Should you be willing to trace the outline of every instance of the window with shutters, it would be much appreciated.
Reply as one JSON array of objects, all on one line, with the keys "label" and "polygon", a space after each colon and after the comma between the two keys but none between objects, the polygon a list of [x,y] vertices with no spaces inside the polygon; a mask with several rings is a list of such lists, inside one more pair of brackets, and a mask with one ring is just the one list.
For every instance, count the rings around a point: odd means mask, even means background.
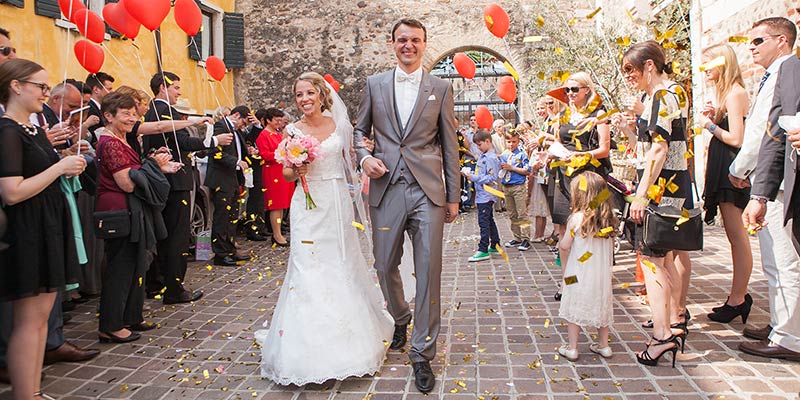
[{"label": "window with shutters", "polygon": [[244,48],[244,18],[242,13],[225,13],[223,24],[224,24],[225,45],[224,52],[224,59],[226,67],[234,69],[244,68],[245,59]]},{"label": "window with shutters", "polygon": [[200,0],[196,0],[202,12],[202,29],[194,36],[188,38],[188,51],[190,59],[201,61],[213,55],[222,58],[223,38],[223,33],[222,29],[223,21],[223,10],[214,5]]},{"label": "window with shutters", "polygon": [[58,2],[58,0],[34,0],[34,11],[36,15],[38,15],[56,19],[60,18],[61,14]]},{"label": "window with shutters", "polygon": [[0,4],[5,4],[13,6],[20,8],[24,8],[24,0],[0,0]]}]

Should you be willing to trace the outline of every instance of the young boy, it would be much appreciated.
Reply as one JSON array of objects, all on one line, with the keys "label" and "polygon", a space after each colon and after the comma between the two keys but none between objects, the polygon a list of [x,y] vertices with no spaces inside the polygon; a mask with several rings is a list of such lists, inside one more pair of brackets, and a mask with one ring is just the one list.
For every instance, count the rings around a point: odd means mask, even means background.
[{"label": "young boy", "polygon": [[481,153],[477,161],[475,171],[471,172],[467,166],[462,169],[462,174],[470,178],[474,185],[476,196],[476,204],[478,212],[478,222],[480,229],[480,239],[478,251],[468,259],[469,263],[490,259],[490,253],[497,253],[496,247],[500,242],[499,235],[493,214],[493,205],[498,200],[496,196],[486,191],[484,185],[492,186],[497,180],[500,167],[500,162],[495,153],[490,132],[480,128],[473,136],[473,140]]},{"label": "young boy", "polygon": [[519,147],[520,139],[516,132],[510,131],[505,133],[505,141],[506,149],[500,157],[500,167],[503,171],[501,182],[514,238],[503,245],[508,248],[515,247],[522,252],[530,249],[530,223],[527,212],[527,177],[530,172],[529,160],[525,151]]}]

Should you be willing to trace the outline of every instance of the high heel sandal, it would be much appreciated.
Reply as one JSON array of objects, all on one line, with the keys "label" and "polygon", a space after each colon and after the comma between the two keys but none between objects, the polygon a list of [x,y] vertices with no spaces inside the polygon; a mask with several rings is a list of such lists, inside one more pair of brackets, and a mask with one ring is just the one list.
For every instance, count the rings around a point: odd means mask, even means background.
[{"label": "high heel sandal", "polygon": [[686,339],[689,333],[689,330],[687,326],[687,322],[683,322],[681,323],[677,323],[670,326],[673,329],[680,329],[683,333],[676,335],[672,335],[679,339],[680,339],[680,347],[682,355],[685,351],[685,345]]},{"label": "high heel sandal", "polygon": [[[690,310],[686,309],[685,310],[683,314],[679,314],[679,317],[683,317],[685,321],[681,324],[685,324],[692,319],[689,311]],[[650,319],[640,325],[644,328],[653,328],[653,321],[654,320]],[[672,325],[677,325],[681,323],[676,323]],[[674,327],[676,326],[671,326]]]},{"label": "high heel sandal", "polygon": [[736,306],[732,306],[726,303],[717,311],[707,315],[709,319],[716,322],[727,323],[731,322],[736,317],[741,315],[742,323],[745,325],[753,303],[752,297],[747,293],[745,296],[744,302]]},{"label": "high heel sandal", "polygon": [[[641,364],[649,366],[657,366],[658,362],[663,355],[668,352],[672,352],[672,366],[674,369],[679,344],[676,335],[672,335],[666,339],[660,340],[653,337],[653,342],[647,345],[646,349],[640,354],[636,354],[637,361]],[[651,346],[653,346],[668,343],[673,343],[674,346],[663,350],[657,357],[653,358],[648,351]]]}]

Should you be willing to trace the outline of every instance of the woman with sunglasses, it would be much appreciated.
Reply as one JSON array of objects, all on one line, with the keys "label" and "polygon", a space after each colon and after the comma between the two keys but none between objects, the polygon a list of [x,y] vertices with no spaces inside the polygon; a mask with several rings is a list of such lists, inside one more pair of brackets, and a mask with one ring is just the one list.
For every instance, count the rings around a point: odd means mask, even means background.
[{"label": "woman with sunglasses", "polygon": [[[644,350],[637,354],[637,362],[654,367],[665,352],[673,353],[673,366],[679,345],[684,345],[687,333],[685,320],[671,325],[671,321],[685,316],[676,311],[674,295],[682,292],[682,276],[677,270],[673,258],[682,256],[672,249],[650,248],[642,242],[642,224],[647,206],[653,204],[689,209],[693,207],[688,174],[688,164],[686,158],[687,144],[681,104],[687,100],[668,88],[669,82],[665,75],[671,72],[671,64],[667,64],[663,48],[656,41],[648,41],[632,45],[623,56],[622,67],[626,82],[634,89],[645,91],[643,112],[639,119],[638,147],[644,149],[644,168],[630,208],[630,217],[637,225],[636,239],[637,249],[641,252],[643,263],[652,267],[644,268],[645,281],[653,318],[653,337]],[[675,191],[665,190],[660,198],[652,199],[648,189],[660,179],[675,181],[677,187]]]},{"label": "woman with sunglasses", "polygon": [[24,59],[12,59],[0,65],[0,100],[6,111],[0,122],[0,148],[4,150],[0,162],[0,193],[8,218],[8,229],[1,241],[10,246],[0,254],[0,301],[11,301],[14,315],[7,353],[7,363],[13,390],[13,398],[18,400],[45,399],[50,397],[41,393],[41,372],[47,334],[47,321],[57,293],[68,284],[77,283],[78,259],[72,220],[65,195],[61,188],[61,176],[79,176],[87,165],[82,156],[69,156],[59,159],[43,130],[30,124],[30,114],[41,112],[50,90],[47,72],[38,64]]},{"label": "woman with sunglasses", "polygon": [[[552,90],[547,94],[562,99],[570,106],[560,115],[556,138],[570,153],[568,157],[562,160],[566,164],[553,169],[555,176],[554,202],[552,210],[553,223],[558,225],[559,239],[563,237],[567,220],[571,212],[571,196],[569,189],[572,178],[584,171],[593,171],[605,178],[612,170],[609,158],[611,138],[609,121],[599,121],[598,117],[606,112],[599,95],[594,89],[594,85],[588,72],[577,72],[569,77],[562,88]],[[560,301],[560,288],[554,297]],[[563,264],[560,256],[558,264]]]},{"label": "woman with sunglasses", "polygon": [[707,63],[720,57],[726,61],[721,66],[705,69],[705,79],[715,87],[715,103],[707,103],[701,114],[696,117],[696,123],[710,132],[713,136],[709,145],[705,181],[704,197],[705,219],[707,223],[713,222],[717,214],[717,207],[721,213],[723,224],[731,249],[733,268],[732,286],[728,298],[721,306],[713,308],[708,318],[714,321],[727,323],[741,314],[745,322],[753,301],[747,289],[753,266],[753,262],[749,239],[745,227],[741,222],[743,211],[749,201],[750,192],[749,188],[739,189],[733,186],[728,176],[730,166],[738,153],[744,138],[745,115],[748,111],[749,98],[744,86],[736,55],[733,49],[725,43],[711,47],[703,52],[703,62]]}]

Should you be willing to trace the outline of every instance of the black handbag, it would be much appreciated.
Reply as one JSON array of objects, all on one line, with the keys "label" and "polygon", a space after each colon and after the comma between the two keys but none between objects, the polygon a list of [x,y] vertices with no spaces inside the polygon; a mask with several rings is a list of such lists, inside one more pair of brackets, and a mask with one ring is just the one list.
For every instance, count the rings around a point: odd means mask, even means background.
[{"label": "black handbag", "polygon": [[111,211],[97,211],[93,213],[94,223],[94,231],[97,238],[104,239],[111,239],[122,238],[130,235],[131,221],[130,212],[127,210],[113,210]]},{"label": "black handbag", "polygon": [[683,211],[674,207],[665,207],[648,207],[645,214],[642,240],[648,248],[663,250],[677,250],[688,251],[703,250],[703,231],[702,210],[698,208],[687,210],[687,215],[683,215]]}]

